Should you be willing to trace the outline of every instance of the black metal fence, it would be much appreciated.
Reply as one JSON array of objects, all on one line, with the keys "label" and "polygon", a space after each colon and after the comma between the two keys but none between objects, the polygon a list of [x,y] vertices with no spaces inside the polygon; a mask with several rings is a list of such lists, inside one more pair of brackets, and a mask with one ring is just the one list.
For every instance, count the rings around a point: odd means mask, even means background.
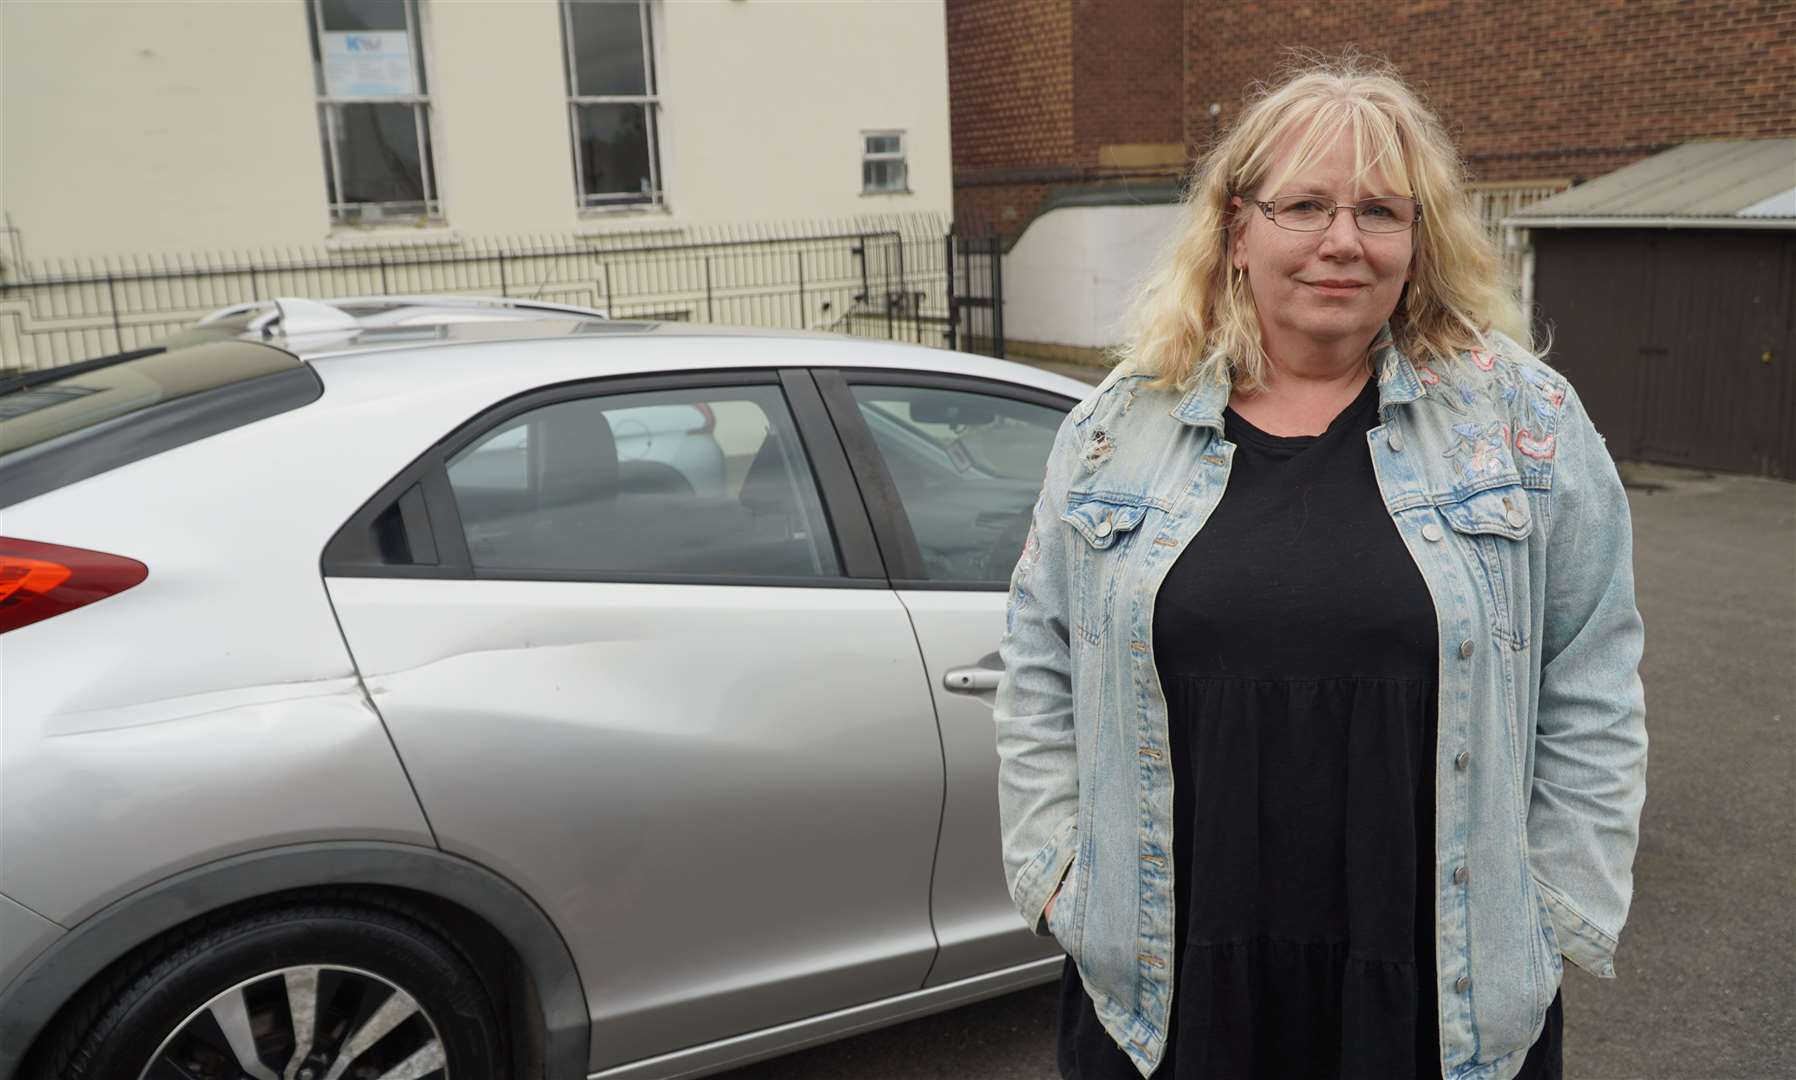
[{"label": "black metal fence", "polygon": [[916,343],[1003,356],[1001,250],[996,238],[954,236],[938,217],[919,215],[813,225],[687,228],[675,233],[464,240],[448,246],[393,245],[342,251],[291,250],[27,262],[16,250],[0,280],[0,370],[35,370],[143,346],[221,307],[275,297],[472,294],[534,299],[597,308],[615,317],[706,322],[815,330]]}]

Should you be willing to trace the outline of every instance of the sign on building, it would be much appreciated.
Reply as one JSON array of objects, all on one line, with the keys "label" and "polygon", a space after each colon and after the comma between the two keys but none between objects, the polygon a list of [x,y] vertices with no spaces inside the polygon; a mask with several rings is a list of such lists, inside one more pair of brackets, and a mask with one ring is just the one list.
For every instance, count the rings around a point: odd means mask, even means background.
[{"label": "sign on building", "polygon": [[334,98],[407,97],[417,95],[409,34],[404,31],[326,31],[323,35],[323,64],[327,96]]}]

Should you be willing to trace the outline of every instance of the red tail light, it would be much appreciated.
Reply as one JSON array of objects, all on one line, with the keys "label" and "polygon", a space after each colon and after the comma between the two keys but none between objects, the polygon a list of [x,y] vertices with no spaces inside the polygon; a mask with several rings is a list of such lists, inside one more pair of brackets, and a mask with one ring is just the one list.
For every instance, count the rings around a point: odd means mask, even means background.
[{"label": "red tail light", "polygon": [[136,560],[99,552],[0,536],[0,634],[55,616],[129,589],[147,579],[148,568]]}]

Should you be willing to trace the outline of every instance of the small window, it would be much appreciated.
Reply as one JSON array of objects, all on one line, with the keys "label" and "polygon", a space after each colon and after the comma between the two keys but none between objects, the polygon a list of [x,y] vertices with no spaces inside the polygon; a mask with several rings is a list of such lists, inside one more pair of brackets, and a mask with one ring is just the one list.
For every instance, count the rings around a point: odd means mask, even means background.
[{"label": "small window", "polygon": [[1006,586],[1022,550],[1050,450],[1065,414],[1058,409],[987,394],[935,388],[855,384],[850,388],[899,495],[930,580],[992,586]]},{"label": "small window", "polygon": [[569,113],[579,205],[583,208],[662,203],[658,142],[660,100],[654,55],[653,10],[649,0],[597,2],[593,0],[561,0]]},{"label": "small window", "polygon": [[550,404],[511,419],[457,453],[447,471],[476,570],[580,572],[595,575],[683,575],[800,578],[839,576],[836,552],[797,432],[778,387],[749,385],[718,389],[684,389],[612,395]]},{"label": "small window", "polygon": [[905,193],[909,191],[907,165],[905,155],[905,137],[902,131],[863,132],[863,194],[878,193]]},{"label": "small window", "polygon": [[390,219],[415,220],[441,218],[432,151],[430,111],[417,0],[308,0],[307,5],[327,193],[333,223],[368,224]]}]

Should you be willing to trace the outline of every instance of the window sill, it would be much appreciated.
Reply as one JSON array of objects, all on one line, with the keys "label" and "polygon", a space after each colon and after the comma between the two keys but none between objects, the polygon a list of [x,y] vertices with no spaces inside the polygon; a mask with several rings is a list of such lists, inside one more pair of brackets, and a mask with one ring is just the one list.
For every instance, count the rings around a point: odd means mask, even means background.
[{"label": "window sill", "polygon": [[577,236],[597,238],[620,236],[675,235],[683,233],[687,227],[664,208],[589,208],[580,210],[574,231]]},{"label": "window sill", "polygon": [[346,251],[398,247],[460,247],[464,241],[459,233],[447,227],[430,227],[420,228],[414,225],[398,226],[335,226],[324,241],[325,250]]},{"label": "window sill", "polygon": [[870,191],[864,190],[860,193],[862,197],[875,197],[910,196],[915,194],[913,190],[906,188],[907,189],[884,191]]}]

